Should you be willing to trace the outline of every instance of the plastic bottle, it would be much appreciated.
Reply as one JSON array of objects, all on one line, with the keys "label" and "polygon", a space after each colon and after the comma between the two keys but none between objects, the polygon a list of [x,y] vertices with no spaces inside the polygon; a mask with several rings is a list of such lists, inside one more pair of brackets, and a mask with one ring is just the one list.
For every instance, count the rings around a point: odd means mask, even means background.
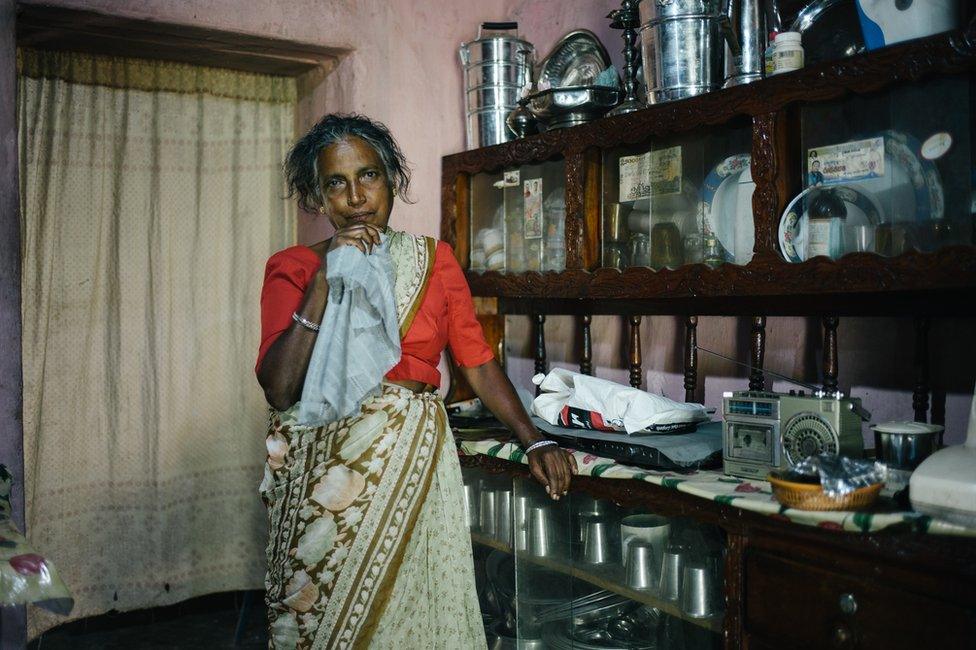
[{"label": "plastic bottle", "polygon": [[774,56],[774,69],[773,74],[778,74],[800,69],[804,66],[804,52],[801,41],[801,34],[798,32],[783,32],[778,34],[775,41]]},{"label": "plastic bottle", "polygon": [[774,74],[775,66],[775,60],[774,56],[775,48],[775,41],[779,32],[774,31],[769,33],[768,44],[764,52],[764,76],[769,77]]}]

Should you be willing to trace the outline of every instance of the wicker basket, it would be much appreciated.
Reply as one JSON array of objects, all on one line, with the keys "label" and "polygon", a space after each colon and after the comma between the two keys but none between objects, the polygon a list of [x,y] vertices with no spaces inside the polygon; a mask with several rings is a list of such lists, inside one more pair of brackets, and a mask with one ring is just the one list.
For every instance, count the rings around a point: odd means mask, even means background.
[{"label": "wicker basket", "polygon": [[818,483],[803,483],[787,481],[770,474],[767,478],[771,485],[774,496],[783,505],[790,508],[805,510],[825,511],[836,510],[857,510],[864,509],[872,505],[877,498],[884,484],[879,483],[857,489],[840,497],[829,497],[823,491],[822,486]]}]

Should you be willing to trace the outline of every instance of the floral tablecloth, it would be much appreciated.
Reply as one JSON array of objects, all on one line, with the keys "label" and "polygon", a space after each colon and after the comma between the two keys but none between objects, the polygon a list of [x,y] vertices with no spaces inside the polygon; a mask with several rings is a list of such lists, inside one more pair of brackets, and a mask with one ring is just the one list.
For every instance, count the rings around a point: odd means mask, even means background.
[{"label": "floral tablecloth", "polygon": [[[773,497],[770,484],[766,481],[741,479],[728,476],[719,471],[695,471],[685,474],[663,471],[644,470],[580,451],[574,451],[580,474],[604,478],[639,480],[757,513],[788,520],[800,524],[838,530],[858,532],[871,532],[883,530],[976,537],[976,529],[967,528],[910,511],[874,512],[831,511],[827,512],[790,509],[779,504]],[[520,445],[494,440],[459,441],[461,453],[465,455],[481,454],[526,464],[524,451]]]},{"label": "floral tablecloth", "polygon": [[58,614],[67,615],[73,607],[73,600],[52,563],[37,553],[17,529],[11,518],[10,493],[13,479],[4,465],[0,465],[0,605],[19,605],[31,603]]}]

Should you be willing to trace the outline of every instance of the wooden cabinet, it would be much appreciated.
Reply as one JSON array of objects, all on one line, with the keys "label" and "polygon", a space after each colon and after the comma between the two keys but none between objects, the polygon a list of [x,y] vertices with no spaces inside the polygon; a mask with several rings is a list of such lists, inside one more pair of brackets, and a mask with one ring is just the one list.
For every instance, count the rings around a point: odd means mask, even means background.
[{"label": "wooden cabinet", "polygon": [[879,580],[862,566],[855,565],[846,571],[828,569],[805,561],[799,549],[796,554],[784,557],[760,551],[747,553],[745,561],[745,631],[748,636],[797,648],[914,648],[929,647],[939,638],[943,647],[963,648],[972,647],[974,630],[973,610],[947,599],[915,592],[911,583],[901,584]]},{"label": "wooden cabinet", "polygon": [[[547,558],[535,558],[475,526],[473,542],[482,561],[487,553],[510,555],[515,571],[511,596],[540,594],[538,580],[553,581],[552,575],[564,576],[563,602],[600,588],[658,610],[660,618],[644,640],[664,649],[698,647],[804,649],[847,648],[976,648],[976,539],[893,532],[858,534],[824,529],[778,520],[639,481],[576,477],[569,497],[556,507],[563,523],[559,551]],[[712,617],[698,620],[683,613],[681,602],[666,601],[659,592],[631,590],[619,565],[587,566],[572,525],[574,512],[591,507],[594,500],[613,504],[618,516],[635,511],[653,513],[695,529],[720,531],[716,539],[722,539],[723,574],[717,583],[722,590],[724,609]],[[468,477],[474,472],[496,486],[507,482],[509,494],[519,495],[511,486],[522,482],[523,490],[534,487],[525,466],[485,456],[467,456],[461,460]],[[523,620],[534,603],[524,604],[513,624],[524,639],[546,634]]]},{"label": "wooden cabinet", "polygon": [[[698,384],[696,336],[699,315],[751,315],[749,388],[761,391],[766,316],[820,316],[823,327],[823,389],[838,389],[838,316],[916,316],[916,419],[928,418],[928,315],[976,315],[976,253],[973,218],[976,213],[976,132],[976,23],[965,30],[937,35],[760,81],[563,130],[444,157],[442,172],[442,237],[453,245],[475,296],[490,298],[496,314],[532,314],[536,372],[546,370],[545,314],[582,314],[581,372],[592,372],[590,315],[627,314],[631,384],[641,386],[640,314],[685,315],[684,385],[690,400]],[[576,477],[573,494],[609,500],[621,507],[681,518],[722,531],[724,612],[701,642],[735,648],[976,648],[976,540],[906,532],[848,533],[793,524],[640,482]],[[848,213],[889,225],[865,251],[845,245],[839,252],[792,261],[778,231],[791,199],[820,182],[815,164],[832,145],[878,139],[884,152],[877,161],[890,167],[891,186],[862,191],[868,201],[846,200]],[[746,235],[724,238],[722,259],[707,264],[693,252],[667,262],[643,251],[659,222],[693,251],[695,234],[714,236],[718,221],[706,217],[714,171],[735,155],[748,157],[751,176],[751,219],[736,222]],[[559,202],[552,234],[543,215],[539,258],[508,248],[490,270],[485,262],[485,228],[499,228],[492,243],[524,240],[526,232],[518,217],[532,219],[532,238],[541,230],[525,198]],[[679,157],[681,183],[671,184],[666,174],[648,180],[650,197],[659,191],[672,197],[649,207],[636,204],[648,197],[621,180],[623,164],[664,164]],[[566,559],[549,562],[548,569],[632,597],[618,577],[596,576]],[[464,458],[464,465],[511,477],[527,477],[525,466],[480,456]],[[521,183],[521,203],[488,198],[492,192],[516,191]],[[626,252],[620,252],[624,217],[630,230]],[[479,546],[505,553],[505,548],[478,537]],[[565,247],[546,267],[546,250]],[[681,622],[680,612],[657,608]],[[493,221],[483,205],[503,215]],[[682,647],[673,640],[658,647]]]},{"label": "wooden cabinet", "polygon": [[[682,101],[656,105],[634,113],[444,157],[442,171],[442,237],[453,245],[475,295],[499,297],[503,312],[595,313],[794,314],[865,314],[974,313],[974,301],[961,299],[976,289],[976,250],[973,246],[972,200],[973,135],[970,128],[976,98],[972,81],[976,62],[976,29],[927,38]],[[610,208],[624,200],[618,165],[631,153],[661,156],[679,149],[679,187],[659,187],[670,199],[656,199],[649,216],[633,213],[643,235],[650,237],[659,223],[674,222],[683,236],[720,229],[721,214],[708,221],[715,178],[723,160],[739,154],[751,159],[752,222],[739,225],[752,231],[736,238],[724,234],[725,263],[713,268],[690,254],[664,267],[633,250],[634,264],[612,269],[605,252],[612,248]],[[900,188],[862,193],[872,197],[851,203],[848,212],[876,211],[875,219],[896,223],[896,232],[865,252],[813,257],[799,263],[788,262],[779,238],[780,220],[790,200],[811,183],[811,158],[826,145],[873,137],[884,138],[889,176]],[[533,261],[484,271],[479,236],[497,203],[484,198],[494,183],[500,189],[504,173],[524,171],[518,186],[558,171],[564,177],[543,182],[542,200],[561,196],[556,240],[543,231],[543,243],[566,248],[548,267]],[[953,144],[933,162],[915,152],[933,136]],[[898,222],[915,230],[923,220],[924,228],[905,239]],[[497,228],[520,238],[497,218]],[[653,242],[630,242],[627,246],[653,246]],[[899,166],[898,158],[911,157],[914,162]],[[624,208],[637,211],[637,203],[630,200]]]}]

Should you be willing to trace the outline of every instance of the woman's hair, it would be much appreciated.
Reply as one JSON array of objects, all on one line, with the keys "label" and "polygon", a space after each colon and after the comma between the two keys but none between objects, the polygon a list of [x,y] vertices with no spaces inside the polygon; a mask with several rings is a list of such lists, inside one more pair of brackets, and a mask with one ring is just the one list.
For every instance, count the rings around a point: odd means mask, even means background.
[{"label": "woman's hair", "polygon": [[324,204],[318,166],[318,156],[321,151],[335,142],[354,136],[360,138],[372,146],[384,164],[387,184],[405,201],[410,202],[407,195],[410,179],[410,172],[404,155],[387,127],[381,123],[357,114],[327,114],[295,144],[286,157],[284,167],[288,188],[288,197],[297,196],[299,208],[308,211],[314,211]]}]

